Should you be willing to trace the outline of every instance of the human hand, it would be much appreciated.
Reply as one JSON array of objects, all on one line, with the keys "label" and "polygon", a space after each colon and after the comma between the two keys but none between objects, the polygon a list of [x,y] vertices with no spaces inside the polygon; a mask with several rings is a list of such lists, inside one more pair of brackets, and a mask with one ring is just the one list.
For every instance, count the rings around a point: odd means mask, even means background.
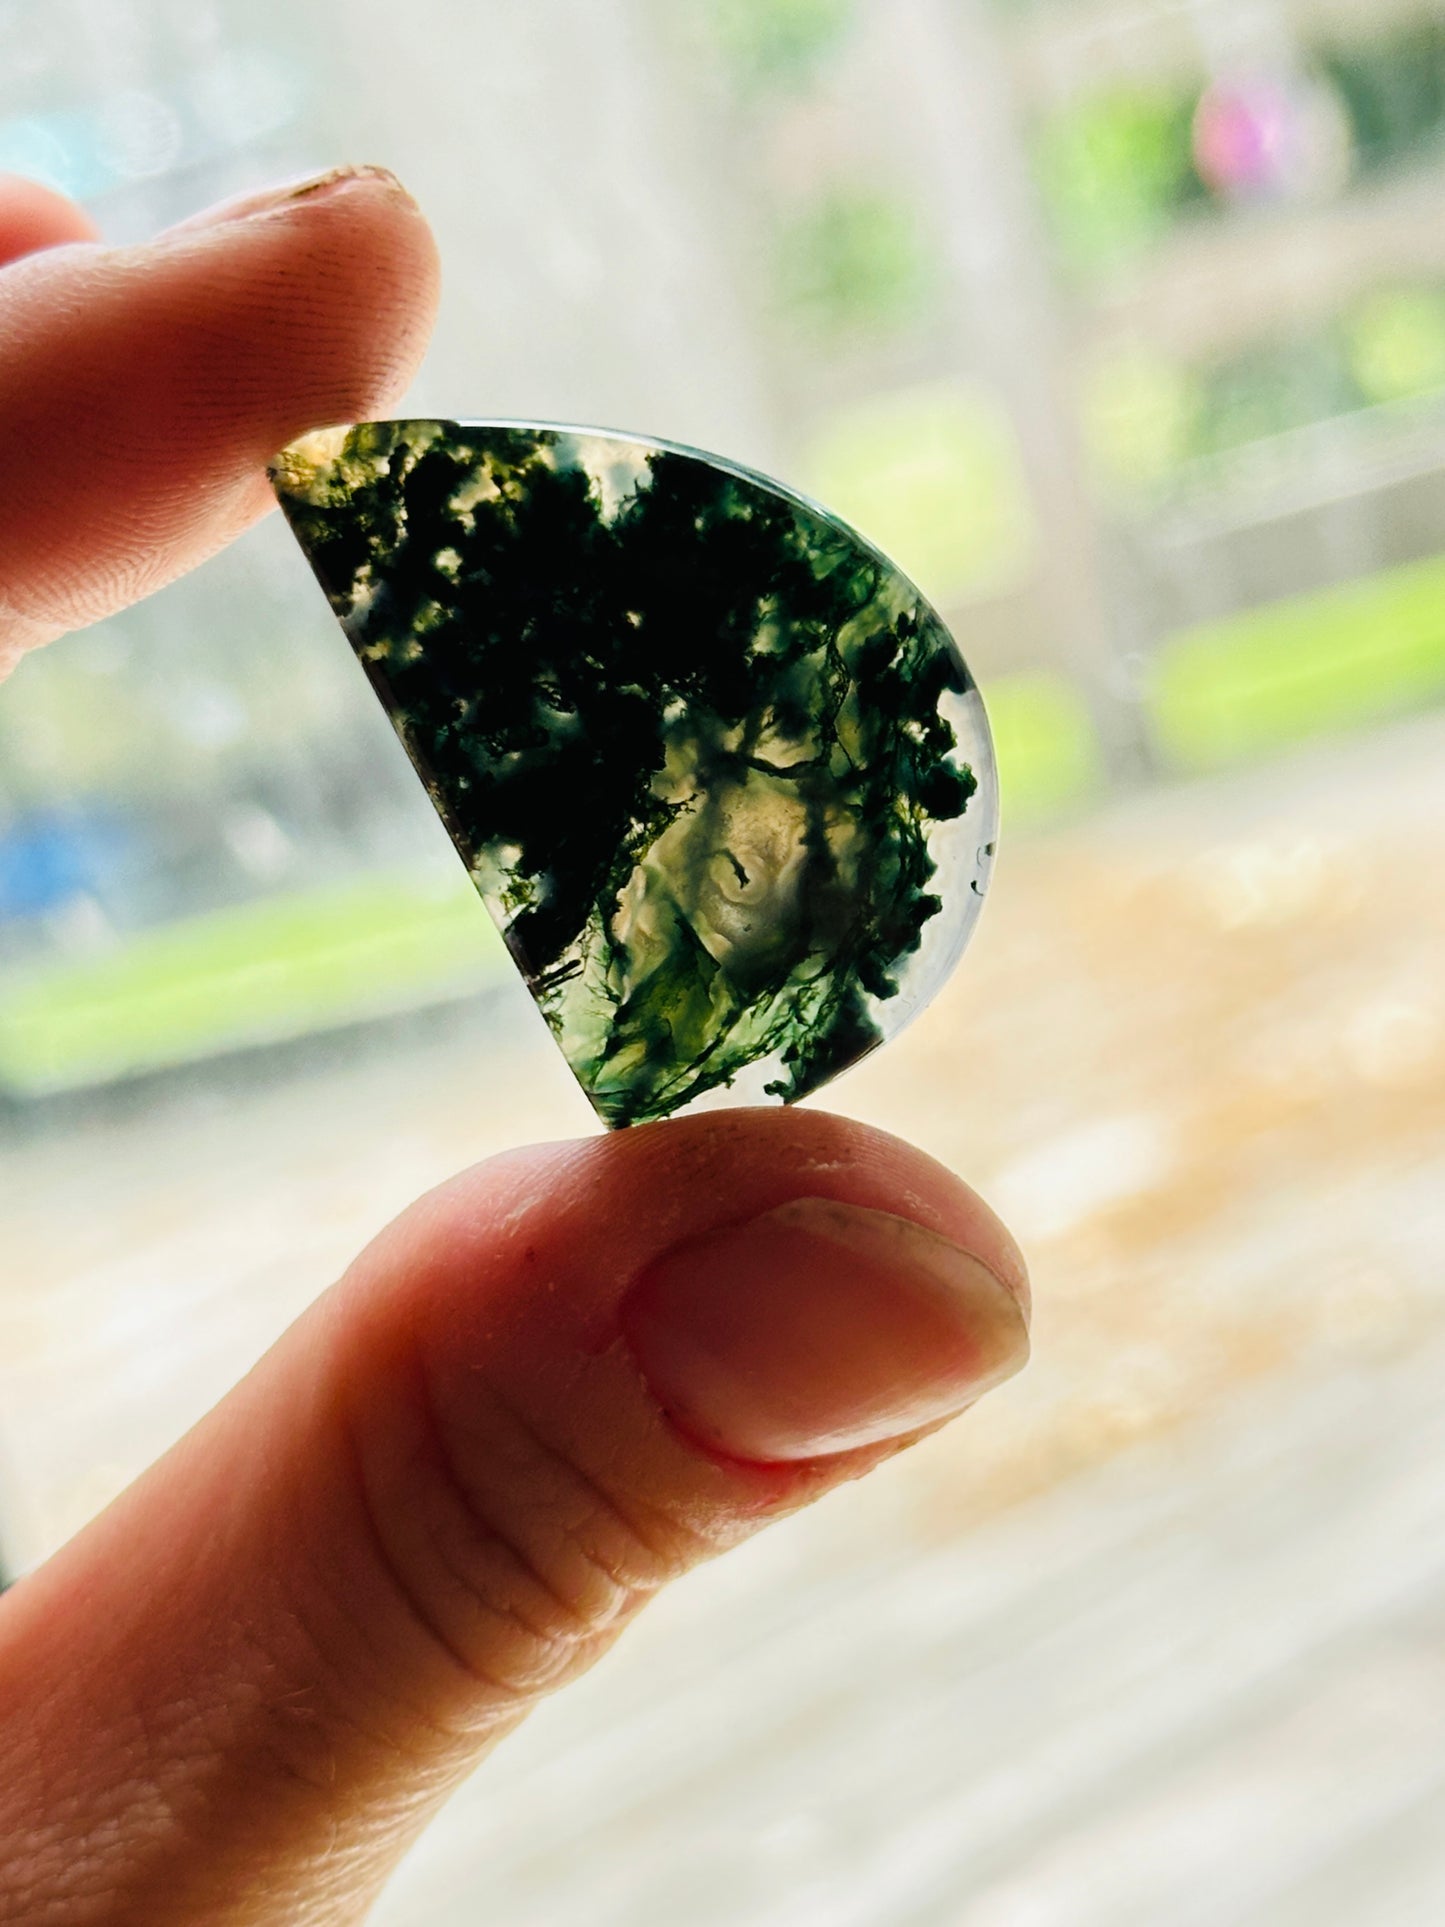
[{"label": "human hand", "polygon": [[[0,1922],[214,1924],[355,1921],[446,1794],[537,1700],[587,1667],[668,1579],[887,1457],[1020,1368],[1027,1356],[1027,1287],[1020,1255],[985,1206],[949,1173],[893,1138],[815,1111],[726,1112],[507,1154],[442,1186],[393,1224],[215,1411],[74,1541],[0,1600]],[[214,550],[270,506],[265,460],[307,429],[385,413],[420,359],[436,298],[435,250],[421,216],[388,175],[355,172],[181,226],[145,248],[102,249],[78,211],[40,191],[0,181],[0,588],[0,661],[145,594]]]}]

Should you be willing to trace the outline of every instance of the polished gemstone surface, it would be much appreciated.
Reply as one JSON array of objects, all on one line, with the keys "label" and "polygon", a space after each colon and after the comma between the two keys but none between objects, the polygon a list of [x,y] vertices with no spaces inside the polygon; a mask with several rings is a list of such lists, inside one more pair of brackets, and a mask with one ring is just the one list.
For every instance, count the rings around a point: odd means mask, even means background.
[{"label": "polished gemstone surface", "polygon": [[790,1101],[806,1095],[895,1033],[943,984],[968,939],[988,877],[996,825],[996,781],[983,707],[956,645],[916,588],[852,530],[766,478],[685,449],[588,430],[421,420],[363,424],[313,435],[285,450],[271,471],[285,513],[573,1071],[603,1120],[614,1127],[659,1118],[700,1101]]}]

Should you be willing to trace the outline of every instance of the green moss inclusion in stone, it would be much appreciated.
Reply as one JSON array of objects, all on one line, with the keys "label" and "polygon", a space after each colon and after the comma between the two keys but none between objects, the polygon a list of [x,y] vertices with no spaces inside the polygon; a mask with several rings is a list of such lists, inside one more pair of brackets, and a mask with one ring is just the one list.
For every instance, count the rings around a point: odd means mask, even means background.
[{"label": "green moss inclusion in stone", "polygon": [[[848,528],[762,478],[683,450],[582,431],[417,420],[367,424],[307,438],[280,456],[272,472],[286,514],[578,1080],[610,1126],[659,1118],[726,1086],[755,1097],[798,1099],[871,1049],[937,986],[906,982],[936,918],[947,972],[975,915],[993,822],[992,774],[977,695],[948,633],[911,584]],[[965,900],[946,917],[934,837],[970,812],[969,858],[951,881]],[[959,718],[974,732],[971,761],[960,754]]]}]

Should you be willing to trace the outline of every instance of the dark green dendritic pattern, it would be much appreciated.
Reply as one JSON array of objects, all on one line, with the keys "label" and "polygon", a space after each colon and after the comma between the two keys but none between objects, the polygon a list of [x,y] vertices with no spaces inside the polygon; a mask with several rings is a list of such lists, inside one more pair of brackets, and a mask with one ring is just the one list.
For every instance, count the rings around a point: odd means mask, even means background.
[{"label": "dark green dendritic pattern", "polygon": [[369,424],[310,437],[282,455],[272,471],[285,512],[575,1074],[608,1125],[660,1118],[725,1085],[790,1102],[814,1089],[895,1030],[887,1009],[942,902],[932,832],[963,817],[979,787],[949,720],[973,688],[949,635],[909,583],[848,529],[762,479],[680,450],[579,431],[422,421]]}]

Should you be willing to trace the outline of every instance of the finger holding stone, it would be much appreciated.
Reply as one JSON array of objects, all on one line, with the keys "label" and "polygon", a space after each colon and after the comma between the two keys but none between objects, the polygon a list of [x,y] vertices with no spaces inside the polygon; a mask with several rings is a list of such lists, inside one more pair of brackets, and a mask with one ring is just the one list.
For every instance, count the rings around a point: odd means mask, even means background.
[{"label": "finger holding stone", "polygon": [[7,460],[0,472],[0,669],[25,647],[93,621],[156,589],[215,551],[273,505],[264,464],[278,446],[310,428],[383,410],[404,390],[423,354],[439,291],[436,250],[425,221],[401,186],[383,170],[350,168],[221,208],[138,247],[53,246],[80,223],[51,206],[13,213],[11,232],[41,237],[43,248],[0,271],[0,417],[6,424]]}]

